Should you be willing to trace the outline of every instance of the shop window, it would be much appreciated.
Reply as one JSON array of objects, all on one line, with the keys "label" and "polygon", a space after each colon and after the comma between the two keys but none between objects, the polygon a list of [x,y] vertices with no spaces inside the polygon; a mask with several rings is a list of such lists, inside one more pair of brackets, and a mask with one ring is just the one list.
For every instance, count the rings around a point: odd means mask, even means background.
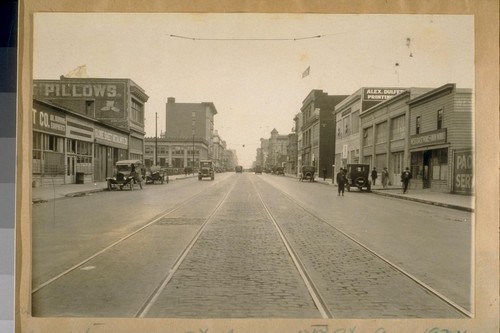
[{"label": "shop window", "polygon": [[423,177],[423,152],[413,152],[415,153],[411,153],[411,163],[410,170],[414,179],[422,179]]},{"label": "shop window", "polygon": [[443,123],[443,109],[439,109],[437,112],[437,129],[442,129]]},{"label": "shop window", "polygon": [[433,150],[431,159],[432,163],[432,180],[447,180],[448,172],[448,148]]}]

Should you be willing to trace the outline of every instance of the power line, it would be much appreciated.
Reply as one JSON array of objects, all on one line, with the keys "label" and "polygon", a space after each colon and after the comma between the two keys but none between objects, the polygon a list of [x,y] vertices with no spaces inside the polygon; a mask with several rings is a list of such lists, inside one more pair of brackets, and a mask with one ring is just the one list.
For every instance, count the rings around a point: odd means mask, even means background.
[{"label": "power line", "polygon": [[324,35],[319,35],[303,37],[295,38],[203,38],[184,36],[172,34],[168,34],[172,38],[186,39],[196,41],[297,41],[310,39],[321,38],[326,36]]}]

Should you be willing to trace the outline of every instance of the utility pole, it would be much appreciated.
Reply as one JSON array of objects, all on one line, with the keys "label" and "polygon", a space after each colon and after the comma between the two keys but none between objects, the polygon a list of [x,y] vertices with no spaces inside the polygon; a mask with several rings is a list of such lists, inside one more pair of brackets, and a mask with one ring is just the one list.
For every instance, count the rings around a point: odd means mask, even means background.
[{"label": "utility pole", "polygon": [[158,164],[158,144],[157,127],[157,118],[158,120],[157,112],[155,112],[155,158],[154,165],[157,166]]}]

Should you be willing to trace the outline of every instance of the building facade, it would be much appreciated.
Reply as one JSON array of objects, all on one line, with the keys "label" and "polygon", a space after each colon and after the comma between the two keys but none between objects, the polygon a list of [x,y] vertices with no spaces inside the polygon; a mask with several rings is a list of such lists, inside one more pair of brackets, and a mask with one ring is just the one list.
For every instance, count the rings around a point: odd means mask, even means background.
[{"label": "building facade", "polygon": [[301,156],[301,165],[310,165],[315,167],[317,175],[321,171],[326,170],[326,176],[331,178],[335,151],[335,136],[333,135],[335,127],[335,117],[333,113],[335,106],[349,96],[339,95],[329,95],[321,90],[312,90],[302,102],[301,112],[303,121],[300,130],[302,134],[301,150],[297,153]]},{"label": "building facade", "polygon": [[[33,138],[32,155],[32,175],[34,187],[45,185],[64,184],[87,182],[104,181],[106,177],[113,175],[115,164],[118,160],[128,159],[130,149],[129,145],[130,131],[125,130],[54,104],[46,100],[34,99],[32,111]],[[104,156],[98,153],[98,150],[104,148],[106,152]]]},{"label": "building facade", "polygon": [[[361,138],[360,131],[360,114],[364,111],[376,105],[405,91],[404,88],[365,87],[359,89],[355,92],[336,105],[334,110],[335,118],[335,148],[334,175],[341,167],[345,167],[348,163],[372,163],[372,161],[360,159]],[[367,132],[362,134],[372,138],[374,134],[370,128]],[[374,144],[367,141],[366,144]]]},{"label": "building facade", "polygon": [[359,133],[360,146],[359,151],[360,159],[356,162],[366,163],[370,164],[371,170],[374,166],[379,173],[386,166],[389,173],[389,185],[401,185],[400,177],[402,172],[407,165],[409,158],[408,144],[409,108],[408,101],[432,89],[428,88],[409,88],[403,92],[368,109],[361,112],[359,116],[361,129]]},{"label": "building facade", "polygon": [[197,166],[196,162],[202,159],[208,159],[209,153],[209,144],[207,140],[196,138],[192,140],[168,138],[161,136],[160,138],[150,137],[145,137],[145,156],[144,163],[146,167],[157,165],[163,168],[183,169],[186,167],[193,167],[193,161],[195,161],[195,170]]},{"label": "building facade", "polygon": [[412,99],[408,103],[410,111],[408,148],[410,155],[409,164],[413,175],[412,186],[416,188],[428,188],[435,191],[470,195],[474,193],[474,186],[473,171],[474,161],[473,140],[474,136],[473,117],[473,102],[471,89],[457,89],[455,84],[447,84]]},{"label": "building facade", "polygon": [[[213,159],[215,154],[214,149],[214,116],[218,113],[213,103],[208,102],[196,103],[177,103],[174,97],[168,97],[166,105],[166,116],[165,139],[183,140],[187,143],[194,141],[204,141],[208,143],[208,154],[207,159]],[[195,158],[194,165],[196,165],[200,160]]]},{"label": "building facade", "polygon": [[286,167],[287,159],[288,135],[280,135],[275,128],[271,131],[271,135],[268,141],[268,156],[266,162],[266,168],[271,170],[276,167]]},{"label": "building facade", "polygon": [[[47,101],[55,105],[60,106],[73,112],[99,121],[124,130],[129,133],[126,141],[115,131],[109,132],[103,128],[96,132],[94,151],[95,159],[94,168],[94,176],[97,181],[101,181],[112,174],[112,168],[109,164],[112,160],[121,159],[144,159],[144,141],[145,133],[144,129],[145,109],[145,104],[149,98],[143,89],[133,81],[129,79],[95,78],[70,78],[62,76],[59,80],[34,80],[33,87],[34,98]],[[121,137],[114,141],[108,138],[115,136]],[[123,155],[123,150],[127,150],[127,155]]]}]

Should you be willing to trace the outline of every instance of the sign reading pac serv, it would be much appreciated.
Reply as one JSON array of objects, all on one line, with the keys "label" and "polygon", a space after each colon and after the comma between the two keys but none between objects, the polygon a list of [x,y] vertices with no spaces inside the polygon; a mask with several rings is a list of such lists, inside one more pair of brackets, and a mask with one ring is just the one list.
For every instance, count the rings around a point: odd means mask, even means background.
[{"label": "sign reading pac serv", "polygon": [[473,154],[472,150],[467,150],[465,151],[456,151],[454,155],[454,193],[461,194],[466,194],[470,195],[474,192],[473,171]]}]

